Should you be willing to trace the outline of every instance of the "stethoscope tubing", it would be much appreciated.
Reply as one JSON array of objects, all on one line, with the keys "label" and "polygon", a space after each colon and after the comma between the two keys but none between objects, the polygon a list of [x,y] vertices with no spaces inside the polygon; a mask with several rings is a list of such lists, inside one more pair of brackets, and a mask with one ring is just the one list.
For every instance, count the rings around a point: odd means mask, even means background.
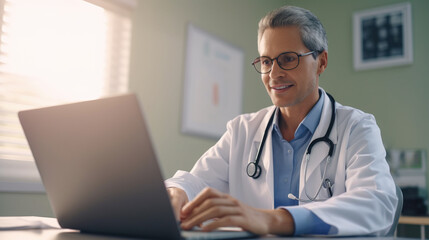
[{"label": "stethoscope tubing", "polygon": [[277,112],[278,107],[276,107],[267,124],[267,127],[265,128],[263,137],[258,149],[255,160],[254,162],[249,163],[246,169],[246,171],[249,177],[252,177],[253,179],[257,179],[260,175],[262,171],[262,170],[259,164],[261,154],[265,145],[265,143],[270,127],[272,124],[275,114],[276,110]]},{"label": "stethoscope tubing", "polygon": [[[309,145],[306,152],[306,159],[305,164],[304,179],[306,179],[307,171],[308,164],[310,160],[310,155],[313,148],[318,142],[324,142],[329,145],[329,149],[327,157],[327,161],[325,165],[322,177],[322,181],[314,197],[311,197],[308,195],[306,187],[304,185],[304,191],[306,195],[309,200],[300,199],[295,197],[295,199],[301,201],[305,202],[314,201],[323,201],[316,199],[319,194],[324,182],[329,186],[327,186],[330,196],[332,196],[331,180],[325,179],[326,175],[327,168],[330,162],[331,156],[332,158],[334,148],[334,144],[329,137],[331,133],[335,120],[336,113],[335,104],[335,99],[328,93],[326,93],[329,98],[331,102],[332,110],[330,122],[327,130],[324,136],[313,140]],[[263,137],[258,149],[255,159],[255,161],[251,162],[247,165],[246,172],[249,177],[256,179],[261,175],[262,170],[259,164],[260,159],[270,127],[271,127],[274,117],[274,116],[278,109],[278,107],[276,107],[269,120],[265,129]]]}]

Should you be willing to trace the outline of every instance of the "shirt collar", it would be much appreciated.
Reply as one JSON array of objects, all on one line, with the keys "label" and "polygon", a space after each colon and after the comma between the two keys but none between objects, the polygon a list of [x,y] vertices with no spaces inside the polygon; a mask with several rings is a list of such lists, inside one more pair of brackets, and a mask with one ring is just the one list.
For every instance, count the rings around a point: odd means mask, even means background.
[{"label": "shirt collar", "polygon": [[[323,105],[325,99],[325,95],[319,89],[319,93],[320,97],[319,99],[298,127],[294,135],[296,139],[299,135],[302,135],[305,130],[310,131],[312,135],[313,135],[319,123],[321,116]],[[277,109],[273,120],[273,126],[275,131],[276,131],[281,135],[280,131],[278,126],[279,122],[278,118],[280,113],[279,109]]]},{"label": "shirt collar", "polygon": [[313,107],[310,111],[301,124],[305,126],[313,135],[319,123],[321,116],[323,105],[325,99],[325,95],[319,90],[320,97],[318,101]]}]

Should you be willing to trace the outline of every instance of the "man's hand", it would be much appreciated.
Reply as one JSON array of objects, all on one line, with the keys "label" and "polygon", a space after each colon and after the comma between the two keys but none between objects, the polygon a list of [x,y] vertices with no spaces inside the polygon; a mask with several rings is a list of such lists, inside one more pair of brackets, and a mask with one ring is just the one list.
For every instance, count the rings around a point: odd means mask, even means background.
[{"label": "man's hand", "polygon": [[[294,231],[294,222],[292,216],[287,210],[281,209],[269,210],[257,209],[246,205],[233,198],[229,195],[210,188],[206,188],[192,201],[188,203],[182,208],[181,215],[182,222],[181,227],[184,229],[190,229],[195,226],[202,226],[202,231],[211,231],[217,228],[230,226],[239,227],[247,231],[260,235],[270,234],[287,235],[292,235]],[[213,221],[203,224],[206,220],[213,220]]]},{"label": "man's hand", "polygon": [[182,189],[171,187],[172,188],[167,188],[167,191],[170,197],[171,202],[177,221],[182,220],[180,214],[180,212],[183,206],[188,202],[188,198],[186,194]]}]

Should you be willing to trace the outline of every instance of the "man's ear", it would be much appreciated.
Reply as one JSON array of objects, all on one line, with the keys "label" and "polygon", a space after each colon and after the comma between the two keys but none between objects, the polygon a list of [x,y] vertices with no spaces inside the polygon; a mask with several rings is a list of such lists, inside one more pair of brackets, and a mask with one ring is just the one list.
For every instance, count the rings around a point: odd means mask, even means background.
[{"label": "man's ear", "polygon": [[319,54],[318,59],[318,65],[317,74],[320,75],[324,72],[327,67],[328,61],[328,55],[327,51],[323,51],[323,52]]}]

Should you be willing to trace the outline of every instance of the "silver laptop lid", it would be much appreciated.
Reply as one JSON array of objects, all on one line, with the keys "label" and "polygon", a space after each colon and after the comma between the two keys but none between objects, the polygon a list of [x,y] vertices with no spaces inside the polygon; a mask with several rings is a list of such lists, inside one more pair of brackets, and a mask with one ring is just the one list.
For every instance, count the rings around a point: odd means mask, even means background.
[{"label": "silver laptop lid", "polygon": [[165,188],[146,124],[137,99],[134,94],[120,96],[19,112],[19,117],[54,212],[61,226],[89,232],[170,239],[180,239],[180,233]]}]

